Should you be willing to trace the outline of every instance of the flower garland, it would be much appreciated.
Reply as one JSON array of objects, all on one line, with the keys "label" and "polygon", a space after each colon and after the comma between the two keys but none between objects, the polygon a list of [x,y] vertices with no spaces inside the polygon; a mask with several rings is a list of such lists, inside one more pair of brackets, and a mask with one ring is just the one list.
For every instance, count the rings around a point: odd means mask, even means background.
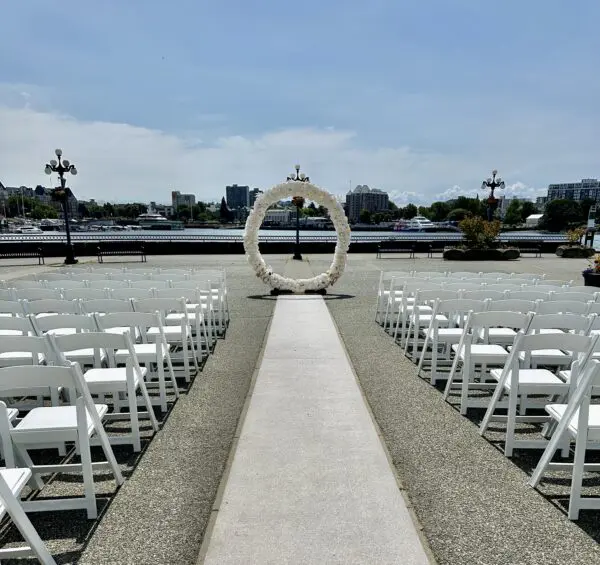
[{"label": "flower garland", "polygon": [[[342,275],[346,264],[347,252],[350,242],[350,228],[343,208],[332,194],[308,182],[288,181],[275,186],[258,197],[246,222],[244,236],[244,247],[248,261],[254,270],[257,277],[274,289],[299,293],[324,289],[334,284]],[[309,279],[291,279],[274,273],[271,267],[267,266],[259,250],[259,240],[258,233],[268,208],[273,204],[281,200],[296,196],[301,196],[317,202],[327,208],[337,234],[337,241],[332,262],[327,271]]]}]

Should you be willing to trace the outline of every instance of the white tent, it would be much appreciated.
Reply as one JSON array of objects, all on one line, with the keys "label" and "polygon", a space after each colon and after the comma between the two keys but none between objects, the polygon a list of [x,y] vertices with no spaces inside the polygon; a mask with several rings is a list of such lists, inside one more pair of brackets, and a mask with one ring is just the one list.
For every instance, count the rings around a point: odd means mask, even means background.
[{"label": "white tent", "polygon": [[530,227],[534,228],[537,227],[540,221],[543,216],[543,214],[532,214],[526,218],[525,223],[526,227]]}]

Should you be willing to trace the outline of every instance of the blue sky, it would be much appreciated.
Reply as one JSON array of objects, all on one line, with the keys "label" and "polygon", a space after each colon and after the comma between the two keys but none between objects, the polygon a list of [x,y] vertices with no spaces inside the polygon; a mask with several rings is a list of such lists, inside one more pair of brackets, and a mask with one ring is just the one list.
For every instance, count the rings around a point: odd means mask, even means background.
[{"label": "blue sky", "polygon": [[167,200],[171,189],[195,192],[200,199],[220,199],[225,185],[234,182],[267,188],[285,177],[296,161],[323,187],[341,195],[350,185],[367,184],[387,190],[401,203],[410,200],[421,202],[476,190],[491,169],[497,166],[513,193],[534,197],[549,183],[600,175],[600,74],[600,2],[538,1],[433,0],[425,2],[393,0],[305,1],[298,3],[269,1],[105,0],[101,2],[77,1],[11,0],[4,13],[11,16],[0,37],[0,70],[0,179],[5,185],[33,185],[47,181],[40,171],[56,145],[78,166],[81,175],[71,183],[79,197],[112,200]]}]

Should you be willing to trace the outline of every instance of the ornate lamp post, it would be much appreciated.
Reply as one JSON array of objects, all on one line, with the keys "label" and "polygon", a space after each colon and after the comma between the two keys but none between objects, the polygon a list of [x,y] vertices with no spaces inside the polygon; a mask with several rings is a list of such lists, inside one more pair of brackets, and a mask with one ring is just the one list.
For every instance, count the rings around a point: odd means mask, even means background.
[{"label": "ornate lamp post", "polygon": [[77,172],[77,168],[66,159],[62,160],[62,149],[56,149],[55,154],[58,160],[52,159],[45,167],[45,173],[49,175],[55,172],[59,175],[60,183],[60,188],[53,189],[52,198],[61,203],[63,209],[67,242],[66,256],[64,264],[76,264],[78,261],[74,257],[73,247],[71,241],[68,205],[68,200],[71,193],[70,189],[66,188],[66,181],[64,174],[68,172],[76,176]]},{"label": "ornate lamp post", "polygon": [[489,178],[483,181],[481,188],[484,190],[490,189],[489,197],[487,201],[488,205],[487,209],[488,221],[492,221],[496,209],[498,204],[498,199],[494,195],[494,190],[498,189],[504,189],[505,185],[504,181],[499,177],[497,177],[498,172],[495,168],[492,172],[492,178]]},{"label": "ornate lamp post", "polygon": [[[292,198],[292,202],[296,208],[296,240],[293,258],[295,260],[303,260],[300,250],[299,229],[299,224],[300,210],[304,205],[305,199],[299,195]],[[288,182],[289,181],[310,182],[309,177],[302,173],[300,173],[300,164],[295,164],[295,173],[287,177]]]}]

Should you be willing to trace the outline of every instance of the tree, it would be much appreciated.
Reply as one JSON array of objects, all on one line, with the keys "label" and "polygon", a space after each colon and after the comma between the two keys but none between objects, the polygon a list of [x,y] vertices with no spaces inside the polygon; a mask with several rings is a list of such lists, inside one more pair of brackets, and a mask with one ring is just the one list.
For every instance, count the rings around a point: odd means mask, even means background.
[{"label": "tree", "polygon": [[372,217],[373,223],[377,225],[384,221],[384,215],[380,212],[376,212]]},{"label": "tree", "polygon": [[417,215],[418,211],[417,207],[413,204],[409,203],[403,210],[403,218],[407,219],[411,219],[415,217]]},{"label": "tree", "polygon": [[57,211],[52,207],[42,203],[37,203],[32,210],[31,217],[38,220],[47,218],[50,219],[54,219],[58,217]]},{"label": "tree", "polygon": [[438,202],[440,201],[431,203],[430,212],[431,214],[430,219],[435,222],[440,222],[445,220],[450,212],[450,207],[447,202]]},{"label": "tree", "polygon": [[223,222],[227,222],[231,221],[233,214],[232,212],[227,205],[225,198],[226,197],[223,197],[221,202],[220,209],[220,220]]},{"label": "tree", "polygon": [[419,206],[418,211],[419,215],[421,215],[429,219],[431,219],[431,211],[430,207],[423,206]]},{"label": "tree", "polygon": [[518,199],[512,199],[506,211],[504,219],[504,223],[513,226],[522,223],[521,203]]},{"label": "tree", "polygon": [[459,221],[464,219],[472,215],[470,211],[465,209],[459,208],[455,208],[448,214],[447,219],[449,221]]},{"label": "tree", "polygon": [[370,210],[362,209],[359,215],[359,219],[361,223],[370,224],[371,222],[371,214]]},{"label": "tree", "polygon": [[530,201],[521,201],[521,222],[525,222],[526,218],[533,214],[537,213],[537,209],[534,203]]},{"label": "tree", "polygon": [[572,200],[562,199],[557,199],[547,203],[544,214],[540,223],[542,228],[551,231],[560,231],[572,224],[581,223],[583,220],[581,208],[578,203]]}]

